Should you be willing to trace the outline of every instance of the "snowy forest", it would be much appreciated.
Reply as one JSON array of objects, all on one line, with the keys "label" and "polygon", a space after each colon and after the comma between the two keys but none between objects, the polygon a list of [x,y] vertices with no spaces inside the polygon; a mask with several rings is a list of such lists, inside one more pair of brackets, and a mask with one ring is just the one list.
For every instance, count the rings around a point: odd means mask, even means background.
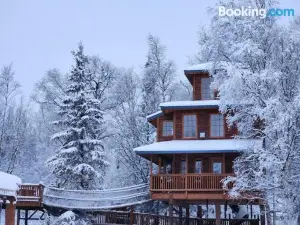
[{"label": "snowy forest", "polygon": [[[29,183],[43,182],[54,186],[84,189],[101,189],[105,187],[117,187],[147,182],[148,164],[140,158],[134,155],[132,148],[155,141],[154,128],[147,124],[146,116],[156,111],[161,102],[170,101],[189,98],[191,88],[187,82],[182,82],[177,79],[177,73],[175,63],[167,58],[166,48],[156,36],[148,35],[149,50],[145,62],[143,74],[138,74],[131,69],[119,68],[111,63],[97,56],[85,55],[83,42],[79,43],[70,54],[73,59],[72,70],[64,73],[54,68],[48,70],[40,81],[36,83],[35,89],[28,103],[22,98],[22,86],[15,80],[13,64],[3,65],[1,71],[1,133],[0,137],[1,161],[1,171],[18,175],[25,181]],[[84,159],[77,158],[79,144],[88,156]],[[78,144],[78,140],[87,140],[83,143]]]},{"label": "snowy forest", "polygon": [[[192,98],[191,87],[187,80],[180,80],[179,75],[184,73],[176,68],[176,64],[168,54],[168,49],[158,37],[151,34],[147,36],[148,48],[145,58],[142,73],[129,68],[122,68],[98,56],[88,55],[83,46],[90,44],[80,40],[69,55],[73,60],[70,71],[60,71],[55,68],[49,68],[37,83],[29,100],[23,97],[22,86],[13,76],[21,71],[14,71],[13,59],[9,59],[1,64],[0,82],[0,171],[18,175],[27,183],[42,183],[60,188],[86,190],[122,187],[149,182],[149,162],[133,153],[133,148],[155,142],[155,128],[147,122],[146,116],[157,111],[160,103],[179,100],[188,100]],[[224,183],[234,181],[235,185],[230,194],[234,197],[244,190],[262,190],[268,211],[275,210],[281,221],[300,221],[300,150],[300,19],[296,17],[286,25],[280,24],[276,17],[219,17],[214,10],[210,9],[210,26],[198,29],[198,48],[188,64],[213,63],[211,88],[218,90],[221,112],[227,115],[228,124],[238,126],[239,134],[236,138],[247,138],[260,137],[264,139],[262,148],[250,149],[235,160],[234,167],[237,176],[228,178]],[[270,8],[278,6],[276,1],[262,0],[225,0],[217,4],[237,8],[249,4],[255,8]],[[267,213],[268,225],[272,225],[271,214]]]}]

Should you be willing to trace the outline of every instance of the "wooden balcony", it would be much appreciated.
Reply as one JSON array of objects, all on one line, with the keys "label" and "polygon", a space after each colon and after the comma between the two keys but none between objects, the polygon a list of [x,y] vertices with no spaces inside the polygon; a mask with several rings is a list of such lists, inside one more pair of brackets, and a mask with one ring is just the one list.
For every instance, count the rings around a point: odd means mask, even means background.
[{"label": "wooden balcony", "polygon": [[173,198],[184,199],[192,199],[197,198],[204,199],[208,198],[210,199],[214,198],[219,199],[224,199],[224,194],[226,194],[226,189],[223,188],[222,180],[229,176],[233,176],[235,174],[221,174],[205,173],[200,174],[152,174],[150,180],[150,190],[152,194],[152,198],[157,199],[167,199],[171,192]]},{"label": "wooden balcony", "polygon": [[21,186],[20,184],[19,190],[17,193],[17,208],[37,208],[41,207],[42,203],[43,189],[43,185],[39,184],[22,184]]}]

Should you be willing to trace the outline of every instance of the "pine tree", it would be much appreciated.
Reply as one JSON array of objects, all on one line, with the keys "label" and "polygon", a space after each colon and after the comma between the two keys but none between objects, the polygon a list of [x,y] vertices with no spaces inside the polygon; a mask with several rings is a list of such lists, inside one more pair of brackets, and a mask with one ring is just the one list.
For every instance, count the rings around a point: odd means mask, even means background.
[{"label": "pine tree", "polygon": [[53,157],[48,160],[47,164],[53,174],[57,177],[59,186],[74,189],[85,189],[83,190],[98,188],[102,183],[106,168],[109,164],[106,159],[102,142],[103,136],[105,132],[105,125],[103,119],[103,113],[101,110],[101,102],[94,98],[92,87],[89,83],[91,74],[88,69],[89,59],[83,52],[83,46],[80,42],[78,50],[72,53],[74,57],[75,64],[68,78],[69,85],[66,91],[67,95],[58,113],[61,119],[52,123],[61,129],[61,131],[53,135],[52,139],[60,142],[61,146]]}]

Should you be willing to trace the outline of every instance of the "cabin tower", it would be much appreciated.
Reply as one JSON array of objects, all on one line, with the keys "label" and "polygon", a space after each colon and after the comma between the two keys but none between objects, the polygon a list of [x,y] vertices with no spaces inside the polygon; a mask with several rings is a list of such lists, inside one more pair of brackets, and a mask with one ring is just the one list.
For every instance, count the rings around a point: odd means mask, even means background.
[{"label": "cabin tower", "polygon": [[[213,65],[210,63],[206,63],[193,66],[184,71],[185,75],[193,87],[193,100],[161,103],[159,111],[148,116],[148,122],[157,128],[157,142],[152,144],[135,148],[134,151],[139,155],[150,161],[151,168],[150,175],[150,190],[152,199],[168,202],[170,206],[169,215],[173,215],[172,205],[179,207],[179,216],[182,215],[182,207],[186,208],[186,217],[190,214],[189,205],[198,205],[198,210],[197,217],[206,217],[207,212],[206,207],[209,205],[215,205],[215,223],[206,223],[219,225],[224,224],[235,224],[229,221],[229,212],[232,212],[236,217],[235,221],[244,217],[246,223],[235,223],[238,224],[258,224],[258,221],[252,220],[253,216],[252,205],[263,205],[260,200],[253,198],[232,199],[228,194],[228,189],[230,189],[230,184],[225,190],[221,181],[228,176],[234,176],[233,163],[234,159],[240,154],[242,150],[250,145],[261,145],[261,140],[238,140],[233,138],[238,132],[237,127],[227,127],[225,116],[219,113],[219,101],[217,98],[217,91],[210,88],[211,78],[209,74]],[[264,224],[264,214],[262,210],[261,220],[260,224]],[[245,218],[248,218],[248,223]]]}]

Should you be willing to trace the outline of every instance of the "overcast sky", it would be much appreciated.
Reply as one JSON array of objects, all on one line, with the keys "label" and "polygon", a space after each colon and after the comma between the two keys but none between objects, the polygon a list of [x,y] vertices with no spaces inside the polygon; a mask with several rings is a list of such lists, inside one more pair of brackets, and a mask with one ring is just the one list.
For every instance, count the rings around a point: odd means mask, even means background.
[{"label": "overcast sky", "polygon": [[[0,42],[0,66],[13,61],[16,78],[21,84],[24,94],[29,95],[33,89],[34,85],[45,73],[49,68],[59,68],[63,73],[68,72],[72,63],[71,50],[77,47],[77,43],[82,40],[85,46],[86,53],[98,55],[102,58],[111,61],[114,65],[127,68],[132,67],[139,71],[144,63],[147,52],[147,42],[146,38],[149,33],[160,37],[162,42],[167,46],[169,58],[177,63],[178,73],[182,76],[182,71],[188,63],[188,57],[194,55],[197,51],[197,34],[200,25],[208,25],[209,19],[206,8],[214,5],[218,0],[85,0],[0,0],[0,25],[1,29]],[[297,16],[300,11],[300,0],[282,0],[282,7],[294,8]]]}]

